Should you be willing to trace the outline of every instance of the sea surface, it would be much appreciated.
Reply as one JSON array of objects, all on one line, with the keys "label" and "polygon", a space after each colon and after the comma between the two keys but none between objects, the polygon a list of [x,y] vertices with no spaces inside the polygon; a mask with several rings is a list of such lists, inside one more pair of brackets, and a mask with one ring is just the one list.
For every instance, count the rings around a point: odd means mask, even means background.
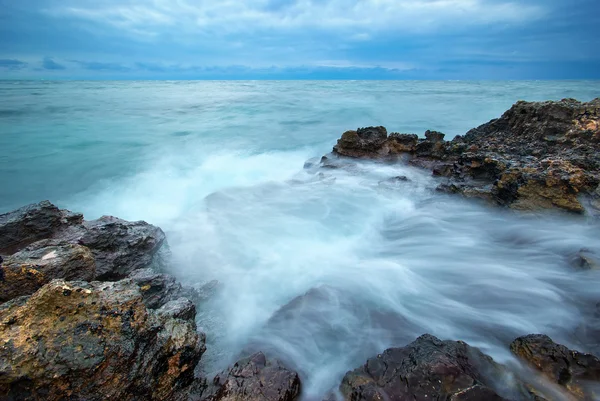
[{"label": "sea surface", "polygon": [[[0,81],[0,213],[45,199],[94,219],[106,214],[156,224],[167,232],[171,256],[168,271],[210,295],[199,307],[198,324],[207,334],[207,352],[200,367],[206,374],[220,370],[245,351],[259,348],[298,369],[303,379],[305,399],[317,399],[340,383],[343,374],[389,346],[403,346],[424,333],[471,343],[501,362],[514,363],[506,346],[517,336],[542,332],[573,348],[594,351],[578,336],[600,299],[600,271],[576,271],[568,263],[572,254],[583,248],[600,253],[600,226],[597,219],[548,213],[516,214],[434,192],[437,181],[426,172],[405,166],[361,162],[347,169],[320,171],[303,167],[306,161],[329,152],[343,131],[363,126],[384,125],[391,131],[422,133],[428,129],[443,131],[450,138],[499,116],[517,100],[556,100],[570,96],[586,102],[600,95],[600,81],[505,82],[429,81],[208,81],[88,82]],[[391,183],[384,180],[403,174],[410,182]]]}]

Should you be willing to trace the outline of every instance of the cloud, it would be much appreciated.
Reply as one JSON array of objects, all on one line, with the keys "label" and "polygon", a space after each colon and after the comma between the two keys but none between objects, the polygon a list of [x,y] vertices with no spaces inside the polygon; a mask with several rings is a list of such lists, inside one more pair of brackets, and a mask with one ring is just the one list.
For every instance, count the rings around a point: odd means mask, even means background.
[{"label": "cloud", "polygon": [[19,70],[24,68],[29,64],[27,63],[19,60],[13,59],[0,59],[0,69],[11,70]]},{"label": "cloud", "polygon": [[53,60],[53,58],[49,57],[45,57],[42,62],[42,67],[46,70],[65,70],[66,68],[65,66],[58,63]]},{"label": "cloud", "polygon": [[92,61],[70,60],[72,62],[78,64],[82,68],[86,70],[97,71],[123,72],[128,72],[133,69],[123,64],[118,63],[102,62]]},{"label": "cloud", "polygon": [[46,10],[52,14],[107,24],[141,38],[156,37],[173,28],[179,35],[229,35],[244,32],[273,30],[281,32],[292,30],[311,29],[354,32],[358,35],[384,31],[413,33],[463,29],[473,26],[497,23],[518,23],[529,22],[544,16],[545,8],[539,5],[507,0],[322,0],[218,0],[156,0],[152,1],[140,0],[101,0],[94,2],[84,2],[72,0],[62,0]]}]

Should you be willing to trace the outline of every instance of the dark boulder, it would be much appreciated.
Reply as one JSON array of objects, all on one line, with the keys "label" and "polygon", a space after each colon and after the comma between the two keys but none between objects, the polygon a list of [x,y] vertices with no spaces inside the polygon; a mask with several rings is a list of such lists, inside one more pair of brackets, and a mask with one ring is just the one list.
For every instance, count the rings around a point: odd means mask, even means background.
[{"label": "dark boulder", "polygon": [[179,297],[189,295],[176,280],[174,277],[167,274],[158,273],[151,269],[147,268],[137,270],[131,273],[128,277],[139,286],[141,292],[146,306],[151,309],[156,309],[168,302],[179,298]]},{"label": "dark boulder", "polygon": [[95,277],[95,260],[90,250],[84,246],[73,244],[50,245],[44,240],[33,244],[20,251],[8,257],[1,263],[0,268],[2,272],[0,279],[0,302],[5,302],[15,297],[32,294],[44,285],[55,279],[92,281]]},{"label": "dark boulder", "polygon": [[55,279],[31,296],[16,298],[0,306],[0,400],[86,400],[90,401],[111,399],[128,400],[170,400],[186,393],[194,378],[194,369],[204,351],[204,336],[197,333],[192,311],[188,302],[176,301],[178,305],[168,304],[157,311],[149,310],[145,305],[139,288],[132,280],[104,283],[67,282]]},{"label": "dark boulder", "polygon": [[96,277],[100,280],[114,280],[123,278],[135,270],[150,266],[156,253],[162,245],[166,238],[164,232],[159,228],[142,221],[131,222],[110,216],[104,216],[99,219],[85,222],[79,226],[74,226],[54,237],[59,239],[78,243],[91,249],[96,261]]},{"label": "dark boulder", "polygon": [[577,351],[571,350],[564,346],[553,342],[551,338],[545,335],[529,335],[516,339],[510,346],[511,351],[517,356],[542,373],[553,382],[563,386],[577,398],[584,400],[591,400],[600,398],[600,360],[593,355],[581,353]]},{"label": "dark boulder", "polygon": [[[411,344],[401,348],[390,348],[379,355],[368,360],[364,366],[346,374],[339,389],[346,400],[359,401],[391,400],[398,401],[460,400],[505,400],[498,394],[495,387],[505,371],[488,356],[463,342],[442,341],[430,335],[423,335]],[[509,394],[510,398],[516,395],[523,399],[533,399],[527,392],[520,388]]]},{"label": "dark boulder", "polygon": [[267,358],[261,351],[237,362],[229,369],[215,376],[211,384],[203,393],[201,399],[207,401],[290,401],[297,400],[300,394],[301,384],[298,374],[282,365],[279,361]]},{"label": "dark boulder", "polygon": [[83,215],[73,213],[59,209],[48,201],[44,201],[37,204],[32,204],[11,212],[0,215],[0,254],[9,255],[36,241],[52,237],[57,232],[69,225],[82,223]]}]

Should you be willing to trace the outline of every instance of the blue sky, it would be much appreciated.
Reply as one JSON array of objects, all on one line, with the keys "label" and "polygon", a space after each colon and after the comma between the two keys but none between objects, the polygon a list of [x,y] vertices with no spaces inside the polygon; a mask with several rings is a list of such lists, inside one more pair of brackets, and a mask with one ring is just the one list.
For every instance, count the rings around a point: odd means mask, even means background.
[{"label": "blue sky", "polygon": [[600,79],[600,2],[596,0],[203,0],[0,0],[0,78],[58,78],[183,79],[196,78],[219,79],[305,78],[384,79]]}]

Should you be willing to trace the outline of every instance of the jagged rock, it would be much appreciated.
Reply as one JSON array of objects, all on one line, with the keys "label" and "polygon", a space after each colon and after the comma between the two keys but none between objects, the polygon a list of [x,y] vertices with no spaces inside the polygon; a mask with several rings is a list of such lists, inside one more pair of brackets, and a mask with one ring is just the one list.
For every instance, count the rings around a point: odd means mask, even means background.
[{"label": "jagged rock", "polygon": [[0,302],[5,302],[15,297],[32,294],[44,285],[55,279],[92,281],[95,277],[95,260],[90,250],[84,246],[71,244],[45,246],[47,241],[41,241],[28,246],[23,250],[7,257],[0,265]]},{"label": "jagged rock", "polygon": [[168,302],[176,299],[186,294],[181,285],[174,277],[167,274],[156,273],[154,270],[148,268],[134,271],[128,277],[138,285],[141,291],[145,303],[148,308],[154,309],[158,308]]},{"label": "jagged rock", "polygon": [[161,229],[142,221],[130,222],[111,216],[104,216],[99,219],[85,222],[79,226],[74,226],[54,237],[59,239],[78,243],[91,249],[96,261],[96,274],[98,280],[114,280],[123,278],[135,270],[147,267],[151,264],[155,254],[161,247],[165,239],[165,234]]},{"label": "jagged rock", "polygon": [[600,360],[592,355],[570,350],[564,346],[553,342],[551,338],[545,335],[529,335],[516,339],[510,346],[511,351],[530,365],[541,372],[552,381],[564,387],[576,397],[583,400],[591,400],[600,398]]},{"label": "jagged rock", "polygon": [[178,298],[178,299],[170,301],[165,304],[159,308],[157,312],[160,316],[164,316],[191,321],[195,318],[196,314],[196,310],[195,306],[193,302],[186,298]]},{"label": "jagged rock", "polygon": [[[582,193],[590,198],[589,206],[600,209],[600,196],[597,189],[600,184],[600,98],[587,103],[582,103],[572,99],[564,99],[558,102],[518,102],[499,118],[471,130],[465,136],[456,136],[450,143],[443,140],[444,135],[434,131],[426,131],[424,140],[416,140],[415,136],[393,134],[384,139],[381,133],[376,140],[363,141],[354,130],[345,134],[333,151],[342,156],[373,158],[397,157],[399,152],[411,156],[410,164],[432,170],[434,174],[449,179],[440,189],[450,188],[454,192],[470,197],[484,198],[496,204],[522,210],[531,210],[555,208],[582,214],[585,210],[581,200]],[[383,129],[377,128],[377,132],[384,133]]]},{"label": "jagged rock", "polygon": [[203,394],[202,399],[206,401],[292,401],[299,398],[301,383],[297,373],[288,369],[276,360],[268,359],[261,351],[235,363],[233,367],[215,376],[210,386]]},{"label": "jagged rock", "polygon": [[186,391],[194,379],[194,368],[205,349],[203,335],[197,333],[192,313],[168,304],[160,311],[149,310],[145,305],[139,288],[132,280],[104,283],[69,282],[54,280],[29,297],[16,298],[0,306],[0,400],[86,400],[90,401],[111,399],[130,400],[169,400]]},{"label": "jagged rock", "polygon": [[48,246],[62,246],[68,244],[82,245],[90,249],[95,259],[96,271],[96,278],[102,280],[115,280],[124,278],[132,271],[150,266],[155,255],[165,240],[165,234],[161,229],[142,221],[130,222],[113,217],[105,216],[93,221],[83,221],[83,215],[59,209],[47,201],[37,203],[0,216],[0,253],[10,255],[37,241],[46,240],[43,244],[36,244],[37,247]]},{"label": "jagged rock", "polygon": [[[442,341],[430,335],[423,335],[411,344],[401,348],[391,348],[376,357],[369,359],[363,367],[347,373],[343,379],[340,390],[346,400],[359,401],[392,400],[402,401],[453,400],[504,400],[494,389],[495,381],[502,376],[503,370],[488,356],[462,342]],[[534,398],[520,388],[510,396],[517,394],[524,399]]]},{"label": "jagged rock", "polygon": [[337,145],[334,148],[334,152],[341,155],[351,157],[376,157],[381,154],[381,150],[387,139],[387,132],[385,128],[380,126],[381,127],[374,127],[360,128],[355,131],[346,131],[338,141]]},{"label": "jagged rock", "polygon": [[39,240],[52,237],[57,232],[72,224],[78,224],[82,222],[84,216],[59,209],[48,201],[44,201],[37,204],[31,204],[14,211],[0,215],[0,254],[9,255],[30,244]]}]

